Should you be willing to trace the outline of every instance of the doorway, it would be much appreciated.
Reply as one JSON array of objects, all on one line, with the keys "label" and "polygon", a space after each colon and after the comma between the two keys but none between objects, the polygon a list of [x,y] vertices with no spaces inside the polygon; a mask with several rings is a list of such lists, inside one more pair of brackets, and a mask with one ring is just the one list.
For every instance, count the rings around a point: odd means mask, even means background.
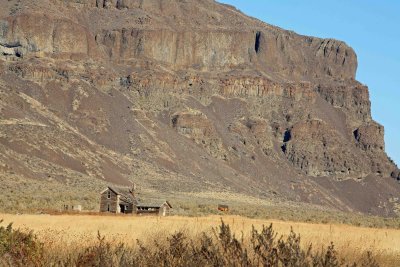
[{"label": "doorway", "polygon": [[122,213],[126,213],[126,206],[122,204],[120,204],[120,212]]}]

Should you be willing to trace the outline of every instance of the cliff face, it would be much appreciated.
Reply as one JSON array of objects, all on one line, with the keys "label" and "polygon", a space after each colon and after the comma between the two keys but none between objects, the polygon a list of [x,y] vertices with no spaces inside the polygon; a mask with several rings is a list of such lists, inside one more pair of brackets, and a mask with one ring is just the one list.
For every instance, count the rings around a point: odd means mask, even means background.
[{"label": "cliff face", "polygon": [[[161,191],[206,191],[223,189],[255,196],[264,196],[308,202],[359,211],[389,214],[393,213],[391,196],[399,193],[397,168],[385,154],[383,127],[372,120],[368,88],[354,80],[358,62],[354,51],[341,41],[303,36],[264,23],[246,16],[234,8],[208,0],[85,0],[7,1],[0,13],[0,151],[0,173],[5,180],[7,176],[38,179],[52,179],[61,183],[72,180],[97,179],[126,184],[131,179]],[[371,204],[363,205],[363,195],[357,203],[351,199],[351,192],[338,189],[343,183],[357,191],[366,186],[377,194]]]}]

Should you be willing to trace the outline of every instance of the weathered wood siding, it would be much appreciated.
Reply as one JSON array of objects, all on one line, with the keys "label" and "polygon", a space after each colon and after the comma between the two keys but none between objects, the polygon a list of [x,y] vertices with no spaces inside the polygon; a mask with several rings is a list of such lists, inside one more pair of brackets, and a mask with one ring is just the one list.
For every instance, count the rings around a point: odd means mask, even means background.
[{"label": "weathered wood siding", "polygon": [[[112,190],[109,189],[107,190],[101,194],[100,205],[100,212],[107,212],[116,213],[120,210],[118,209],[119,203],[119,196],[112,191]],[[110,198],[108,198],[108,195],[110,191]]]},{"label": "weathered wood siding", "polygon": [[161,206],[159,210],[159,216],[168,216],[170,213],[170,206],[166,203],[165,203],[162,205]]}]

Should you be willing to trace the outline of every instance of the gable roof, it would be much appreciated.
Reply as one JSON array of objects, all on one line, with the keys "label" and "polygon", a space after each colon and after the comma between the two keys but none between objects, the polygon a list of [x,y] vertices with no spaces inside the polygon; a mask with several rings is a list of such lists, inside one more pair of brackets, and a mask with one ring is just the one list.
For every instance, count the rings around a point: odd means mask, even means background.
[{"label": "gable roof", "polygon": [[101,192],[103,193],[109,190],[116,194],[117,195],[119,195],[121,200],[131,204],[137,204],[137,200],[134,197],[130,188],[114,187],[108,186],[108,188]]}]

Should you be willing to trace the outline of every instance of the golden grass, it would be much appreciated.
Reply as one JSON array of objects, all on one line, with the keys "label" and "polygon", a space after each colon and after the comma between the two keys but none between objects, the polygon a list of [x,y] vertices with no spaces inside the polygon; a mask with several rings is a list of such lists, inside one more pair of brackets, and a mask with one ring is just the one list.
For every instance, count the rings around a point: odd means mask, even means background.
[{"label": "golden grass", "polygon": [[[198,217],[165,217],[111,216],[69,215],[20,215],[0,214],[0,219],[4,219],[3,225],[13,222],[15,228],[30,229],[36,233],[39,239],[45,242],[49,247],[57,250],[64,248],[76,249],[95,242],[98,231],[109,240],[133,244],[138,239],[145,241],[164,237],[179,230],[184,230],[187,234],[195,236],[204,231],[209,232],[220,224],[221,216]],[[372,251],[379,263],[383,266],[396,266],[400,261],[400,229],[383,229],[367,228],[336,224],[317,224],[271,220],[252,219],[236,216],[226,216],[222,218],[233,230],[239,237],[243,232],[245,240],[254,224],[256,228],[273,223],[275,231],[282,235],[288,234],[291,228],[301,235],[303,245],[308,246],[311,242],[315,248],[325,247],[333,241],[341,257],[355,260],[366,251]]]}]

